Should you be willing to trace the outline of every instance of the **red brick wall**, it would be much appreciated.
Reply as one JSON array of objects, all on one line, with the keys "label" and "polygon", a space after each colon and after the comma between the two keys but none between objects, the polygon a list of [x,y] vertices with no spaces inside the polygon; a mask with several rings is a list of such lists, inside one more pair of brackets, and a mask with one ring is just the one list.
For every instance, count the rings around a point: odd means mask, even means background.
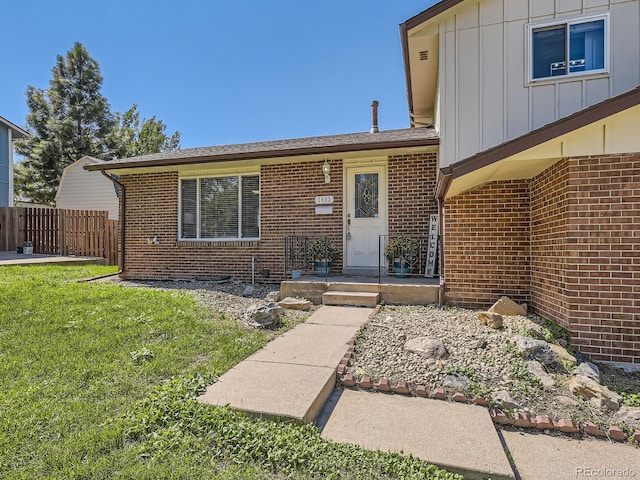
[{"label": "red brick wall", "polygon": [[[182,278],[210,278],[226,276],[247,280],[251,278],[252,256],[259,255],[260,259],[256,266],[257,278],[262,280],[262,270],[268,267],[272,281],[284,279],[284,237],[290,235],[328,235],[341,251],[343,246],[343,162],[339,159],[329,159],[331,182],[325,183],[321,168],[325,160],[261,166],[261,241],[216,242],[178,241],[178,176],[177,172],[122,175],[121,179],[126,189],[126,265],[123,277],[153,279]],[[389,223],[400,231],[425,232],[428,225],[428,214],[436,211],[433,195],[435,180],[436,154],[414,155],[391,157],[389,161],[389,197]],[[334,196],[333,213],[328,215],[316,215],[315,196]],[[342,256],[334,265],[334,272],[340,272],[342,268]],[[159,245],[149,245],[146,239],[158,237]]]},{"label": "red brick wall", "polygon": [[405,233],[420,235],[428,235],[429,215],[438,211],[435,194],[437,163],[437,153],[418,154],[391,156],[388,163],[388,185],[389,235],[395,235]]},{"label": "red brick wall", "polygon": [[519,302],[529,302],[531,293],[530,260],[530,223],[529,186],[527,181],[506,181],[492,183],[445,201],[445,274],[447,302],[455,305],[482,308],[488,307],[504,294]]},{"label": "red brick wall", "polygon": [[569,158],[569,176],[568,183],[570,216],[567,234],[568,246],[566,288],[568,300],[569,319],[573,342],[581,351],[599,360],[640,362],[640,154],[619,156]]},{"label": "red brick wall", "polygon": [[508,295],[518,301],[530,301],[535,312],[570,329],[573,346],[596,360],[640,362],[640,154],[598,157],[571,158],[560,161],[530,181],[494,182],[449,200],[445,204],[445,265],[447,300],[452,304],[485,308],[501,295]]},{"label": "red brick wall", "polygon": [[568,209],[568,182],[569,169],[567,160],[562,160],[536,177],[531,182],[531,279],[532,303],[537,313],[546,318],[552,319],[567,329],[569,315],[565,282],[567,274],[567,235],[569,214]]}]

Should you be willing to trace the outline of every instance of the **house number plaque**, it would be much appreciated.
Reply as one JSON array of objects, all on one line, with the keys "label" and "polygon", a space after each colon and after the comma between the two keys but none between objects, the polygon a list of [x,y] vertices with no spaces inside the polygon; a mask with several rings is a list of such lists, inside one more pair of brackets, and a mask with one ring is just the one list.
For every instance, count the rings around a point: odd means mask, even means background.
[{"label": "house number plaque", "polygon": [[334,199],[333,196],[316,196],[315,199],[315,204],[318,205],[329,205],[334,203]]}]

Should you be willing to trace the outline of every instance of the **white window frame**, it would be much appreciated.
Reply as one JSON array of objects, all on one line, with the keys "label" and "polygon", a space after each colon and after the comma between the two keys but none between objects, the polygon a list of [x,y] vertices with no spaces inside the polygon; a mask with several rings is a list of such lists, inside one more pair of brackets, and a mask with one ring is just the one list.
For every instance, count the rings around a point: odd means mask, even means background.
[{"label": "white window frame", "polygon": [[[261,176],[259,171],[230,174],[206,174],[195,176],[181,176],[178,180],[178,240],[182,242],[218,242],[241,241],[259,241],[261,237],[261,196],[259,193],[258,206],[258,237],[226,237],[222,238],[216,237],[201,237],[201,204],[200,200],[201,188],[201,184],[200,180],[204,178],[210,178],[233,177],[238,178],[238,186],[239,190],[238,201],[238,233],[242,232],[242,177],[258,177],[259,190],[261,187]],[[196,180],[196,238],[182,237],[182,180]]]},{"label": "white window frame", "polygon": [[[531,83],[552,81],[556,82],[577,77],[589,75],[599,75],[609,73],[610,67],[610,12],[567,19],[550,21],[545,23],[529,24],[527,28],[528,60],[528,82]],[[591,70],[569,73],[562,75],[534,78],[533,65],[534,67],[533,50],[533,31],[542,28],[565,25],[567,30],[567,42],[570,42],[570,26],[578,24],[590,22],[599,20],[604,20],[604,68],[595,70]]]}]

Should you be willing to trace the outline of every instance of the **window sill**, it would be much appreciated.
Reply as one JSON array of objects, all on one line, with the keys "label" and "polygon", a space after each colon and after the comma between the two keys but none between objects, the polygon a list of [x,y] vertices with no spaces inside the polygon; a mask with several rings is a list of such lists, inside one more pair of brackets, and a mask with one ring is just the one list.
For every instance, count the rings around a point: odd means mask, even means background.
[{"label": "window sill", "polygon": [[552,85],[594,79],[602,79],[610,77],[610,72],[606,71],[599,71],[591,73],[587,72],[583,73],[544,78],[536,79],[532,79],[527,82],[526,86]]},{"label": "window sill", "polygon": [[205,240],[178,240],[176,244],[177,247],[186,247],[191,248],[195,247],[216,248],[223,248],[232,247],[236,248],[241,247],[247,248],[248,247],[256,247],[260,245],[260,240],[253,239],[255,240],[223,240],[219,241]]}]

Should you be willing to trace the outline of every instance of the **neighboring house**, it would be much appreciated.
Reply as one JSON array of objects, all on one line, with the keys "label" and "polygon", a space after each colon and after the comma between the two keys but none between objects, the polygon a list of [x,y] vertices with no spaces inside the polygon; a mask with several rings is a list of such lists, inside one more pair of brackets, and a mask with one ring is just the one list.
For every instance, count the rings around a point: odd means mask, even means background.
[{"label": "neighboring house", "polygon": [[[325,233],[343,248],[337,271],[373,271],[379,262],[378,235],[406,233],[427,234],[429,214],[440,213],[442,239],[440,284],[448,304],[486,308],[503,294],[530,305],[531,310],[570,329],[573,345],[596,360],[640,362],[640,101],[640,0],[443,0],[401,25],[411,124],[411,129],[191,149],[85,166],[117,174],[125,188],[125,278],[192,278],[230,275],[247,279],[256,255],[276,280],[284,278],[284,236]],[[376,192],[377,207],[372,215],[355,215],[359,191]],[[316,210],[316,197],[333,199],[332,208]],[[325,183],[322,167],[329,165],[331,183]]]},{"label": "neighboring house", "polygon": [[113,183],[98,172],[87,171],[83,167],[87,165],[103,164],[105,162],[89,156],[85,156],[66,167],[63,171],[55,199],[56,208],[65,209],[109,211],[109,219],[118,219],[119,215],[117,189]]},{"label": "neighboring house", "polygon": [[13,141],[17,139],[23,138],[29,134],[26,131],[0,116],[0,207],[13,207],[13,201],[14,192],[13,183],[13,151],[14,153]]},{"label": "neighboring house", "polygon": [[528,304],[535,313],[554,320],[570,330],[574,347],[596,359],[640,363],[640,77],[640,1],[570,0],[443,0],[401,25],[411,119],[414,126],[433,124],[440,135],[438,193],[444,236],[443,270],[447,301],[453,304],[484,308],[503,294]]}]

